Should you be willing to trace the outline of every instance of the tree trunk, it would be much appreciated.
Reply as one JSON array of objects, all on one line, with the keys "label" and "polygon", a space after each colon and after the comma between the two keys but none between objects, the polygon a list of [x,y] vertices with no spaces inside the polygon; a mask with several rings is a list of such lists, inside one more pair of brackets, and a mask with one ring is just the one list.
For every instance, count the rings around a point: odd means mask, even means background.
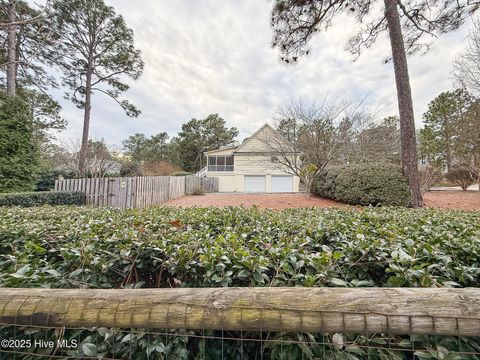
[{"label": "tree trunk", "polygon": [[412,207],[418,207],[424,206],[420,188],[417,159],[415,126],[412,97],[411,92],[406,54],[399,15],[397,5],[397,0],[384,0],[386,17],[388,25],[391,45],[397,91],[397,95],[400,119],[401,145],[401,155],[403,171],[409,183],[412,196]]},{"label": "tree trunk", "polygon": [[16,30],[17,26],[15,25],[16,17],[16,6],[17,0],[10,0],[8,6],[8,16],[10,24],[8,25],[7,36],[7,62],[7,94],[10,96],[16,96],[16,70],[17,68],[16,64],[17,58],[17,45]]},{"label": "tree trunk", "polygon": [[84,120],[82,138],[79,160],[79,172],[81,177],[86,176],[86,158],[88,146],[89,133],[89,129],[91,109],[91,93],[92,71],[92,67],[93,66],[89,65],[87,70],[86,79],[86,92],[85,97]]}]

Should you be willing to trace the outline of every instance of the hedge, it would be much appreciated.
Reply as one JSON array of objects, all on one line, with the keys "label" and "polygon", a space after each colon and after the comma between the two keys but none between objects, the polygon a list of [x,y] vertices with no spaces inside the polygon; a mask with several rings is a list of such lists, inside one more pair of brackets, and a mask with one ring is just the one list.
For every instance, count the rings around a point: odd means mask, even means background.
[{"label": "hedge", "polygon": [[393,206],[409,206],[411,198],[408,182],[402,173],[401,169],[398,165],[381,163],[371,163],[365,164],[351,165],[331,168],[319,176],[315,181],[313,191],[317,195],[354,205]]},{"label": "hedge", "polygon": [[46,192],[35,192],[13,193],[0,194],[0,206],[9,206],[32,207],[44,205],[85,205],[85,195],[81,192]]},{"label": "hedge", "polygon": [[[365,208],[360,211],[336,209],[292,209],[278,211],[238,208],[179,208],[159,207],[123,210],[82,207],[41,207],[33,209],[0,208],[0,287],[101,288],[263,286],[322,286],[363,287],[367,286],[466,287],[480,285],[480,212],[424,209]],[[152,351],[152,343],[133,337],[124,340],[125,334],[102,329],[82,331],[82,342],[108,357],[125,358],[132,348],[136,359],[159,358],[163,356],[180,359],[194,358],[203,354],[207,360],[219,357],[220,341],[210,341],[204,354],[199,339],[170,336],[168,344],[161,337],[151,339],[159,345]],[[349,335],[348,340],[377,346],[381,349],[356,349],[354,353],[340,352],[322,344],[290,345],[273,345],[265,350],[264,358],[284,358],[375,359],[402,358],[402,354],[389,349],[382,336],[360,337]],[[480,351],[480,339],[448,337],[397,337],[391,341],[415,341],[415,347],[433,349],[438,344],[447,350]],[[245,342],[243,359],[253,358],[262,344]],[[231,346],[225,343],[225,358],[238,358],[238,345],[231,341]],[[298,340],[300,334],[282,334],[283,339]],[[322,342],[323,334],[309,334],[310,338]],[[118,344],[112,357],[112,340]],[[65,336],[81,336],[67,332]]]}]

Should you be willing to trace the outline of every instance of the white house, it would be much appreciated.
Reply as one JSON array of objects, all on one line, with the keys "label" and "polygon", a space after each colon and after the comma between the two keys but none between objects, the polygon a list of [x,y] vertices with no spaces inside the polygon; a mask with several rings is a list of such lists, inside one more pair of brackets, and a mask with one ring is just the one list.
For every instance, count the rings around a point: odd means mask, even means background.
[{"label": "white house", "polygon": [[243,144],[223,147],[219,149],[206,152],[207,160],[207,166],[198,173],[199,176],[214,177],[219,178],[219,192],[299,192],[299,177],[290,174],[279,164],[271,145],[269,142],[273,141],[287,148],[293,149],[293,146],[274,129],[270,125],[265,124],[250,137],[245,140]]}]

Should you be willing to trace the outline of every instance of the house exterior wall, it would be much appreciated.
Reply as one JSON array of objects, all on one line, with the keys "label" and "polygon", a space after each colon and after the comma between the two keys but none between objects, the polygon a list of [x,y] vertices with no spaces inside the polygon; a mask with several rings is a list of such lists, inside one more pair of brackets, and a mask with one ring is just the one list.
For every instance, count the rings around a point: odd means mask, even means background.
[{"label": "house exterior wall", "polygon": [[[281,169],[280,165],[272,162],[272,156],[267,142],[271,139],[275,139],[275,141],[285,141],[280,139],[278,134],[269,127],[265,126],[256,134],[241,145],[236,148],[208,152],[207,156],[226,155],[234,155],[234,172],[220,172],[206,171],[206,177],[219,177],[219,192],[245,192],[244,184],[246,175],[258,175],[265,176],[265,188],[266,192],[272,192],[272,175],[290,175],[289,173]],[[293,192],[299,192],[299,188],[300,180],[298,176],[293,176]]]},{"label": "house exterior wall", "polygon": [[[234,154],[234,172],[215,172],[207,171],[206,176],[219,178],[219,192],[244,192],[244,175],[261,175],[266,176],[266,181],[265,188],[266,192],[272,192],[271,179],[272,175],[291,175],[286,172],[278,168],[278,165],[271,163],[271,156],[263,154]],[[297,176],[293,176],[293,192],[299,192],[299,186],[300,180]]]}]

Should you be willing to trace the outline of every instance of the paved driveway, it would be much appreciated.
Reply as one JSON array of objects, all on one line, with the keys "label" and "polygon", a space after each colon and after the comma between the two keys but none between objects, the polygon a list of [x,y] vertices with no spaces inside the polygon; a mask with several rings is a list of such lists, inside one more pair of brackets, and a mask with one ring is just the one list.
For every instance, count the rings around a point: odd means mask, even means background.
[{"label": "paved driveway", "polygon": [[186,196],[182,198],[171,200],[163,204],[167,206],[192,207],[193,206],[205,207],[214,206],[244,206],[248,207],[256,205],[260,208],[281,209],[289,208],[316,207],[345,207],[345,205],[331,200],[316,197],[312,196],[310,199],[306,199],[304,194],[281,194],[283,193],[267,194],[262,193],[256,194],[224,193],[210,193],[212,194]]}]

